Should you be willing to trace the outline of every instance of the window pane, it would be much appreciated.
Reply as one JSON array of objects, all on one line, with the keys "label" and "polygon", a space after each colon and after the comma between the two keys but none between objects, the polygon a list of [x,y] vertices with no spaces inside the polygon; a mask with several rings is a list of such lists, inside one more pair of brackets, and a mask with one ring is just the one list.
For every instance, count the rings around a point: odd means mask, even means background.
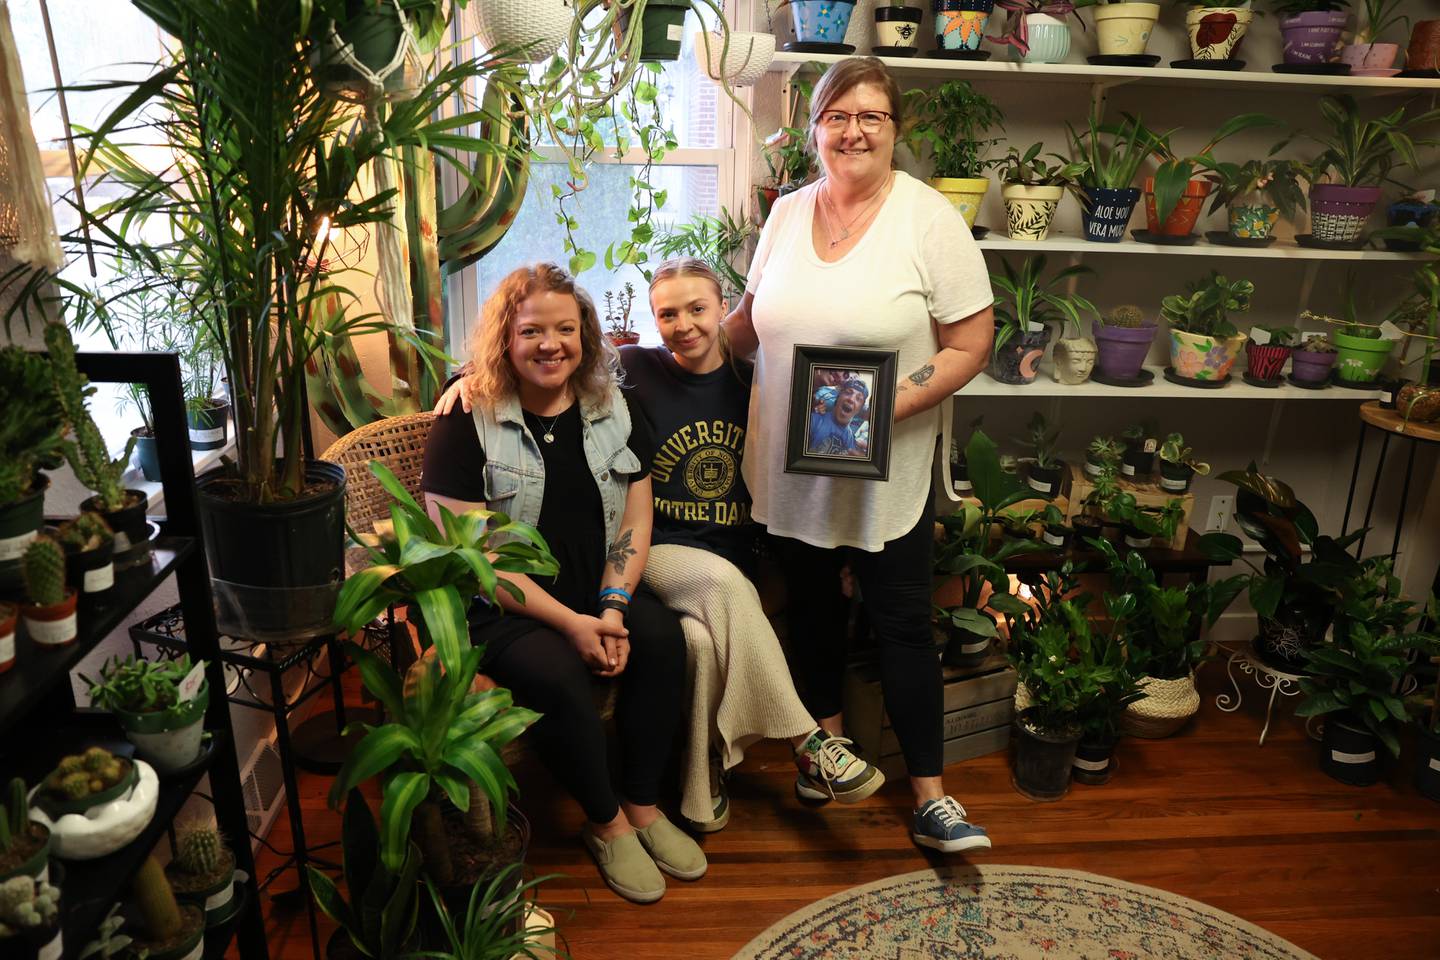
[{"label": "window pane", "polygon": [[[630,177],[640,170],[636,166],[598,163],[591,168],[589,185],[572,201],[566,201],[581,225],[577,235],[582,247],[596,251],[600,263],[579,277],[580,284],[594,297],[603,314],[605,291],[619,292],[627,280],[635,285],[637,293],[631,316],[632,327],[641,333],[643,343],[659,343],[645,292],[646,284],[638,269],[628,265],[612,272],[604,269],[603,253],[608,244],[626,239],[629,231]],[[533,164],[527,195],[515,222],[501,243],[476,265],[478,297],[483,301],[503,277],[516,267],[540,260],[550,260],[565,265],[568,259],[563,247],[564,229],[556,221],[551,184],[563,184],[568,169],[562,164]],[[716,215],[719,204],[718,168],[714,166],[688,166],[668,165],[651,169],[650,183],[669,194],[664,210],[655,216],[655,232],[697,214]],[[458,355],[465,351],[464,341],[456,341],[451,352]]]}]

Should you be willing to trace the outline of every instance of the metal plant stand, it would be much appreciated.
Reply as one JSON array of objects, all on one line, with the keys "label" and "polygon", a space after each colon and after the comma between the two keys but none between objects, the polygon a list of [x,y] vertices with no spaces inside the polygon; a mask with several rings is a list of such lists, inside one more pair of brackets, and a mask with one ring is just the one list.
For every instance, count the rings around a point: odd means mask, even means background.
[{"label": "metal plant stand", "polygon": [[[1243,700],[1243,692],[1235,670],[1252,679],[1262,692],[1269,691],[1264,720],[1257,745],[1263,746],[1269,730],[1277,697],[1295,697],[1300,694],[1299,675],[1286,672],[1265,663],[1255,652],[1251,643],[1232,650],[1227,662],[1227,673],[1234,691],[1233,695],[1223,691],[1215,697],[1216,707],[1222,711],[1232,713],[1238,710]],[[1318,732],[1312,729],[1312,722],[1318,718],[1306,718],[1306,733],[1313,739],[1319,739]]]},{"label": "metal plant stand", "polygon": [[[1395,515],[1395,528],[1389,555],[1393,560],[1399,549],[1417,451],[1420,444],[1440,444],[1440,427],[1434,424],[1407,422],[1398,411],[1381,408],[1377,401],[1368,401],[1360,406],[1360,432],[1340,535],[1347,533],[1355,499],[1368,431],[1374,429],[1381,433],[1381,441],[1368,494],[1362,528],[1369,528],[1383,476],[1392,435],[1408,441],[1405,469],[1400,486],[1399,502]],[[1362,535],[1356,546],[1356,557],[1363,556],[1366,535]]]}]

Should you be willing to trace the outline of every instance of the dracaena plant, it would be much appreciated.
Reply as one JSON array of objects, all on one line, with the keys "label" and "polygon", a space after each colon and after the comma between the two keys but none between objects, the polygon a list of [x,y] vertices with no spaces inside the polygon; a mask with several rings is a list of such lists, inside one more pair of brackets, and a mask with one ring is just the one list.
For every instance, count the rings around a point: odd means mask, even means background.
[{"label": "dracaena plant", "polygon": [[1157,220],[1163,224],[1178,204],[1191,180],[1202,172],[1214,169],[1217,162],[1213,156],[1213,150],[1223,141],[1240,132],[1254,128],[1279,125],[1280,121],[1260,113],[1248,113],[1235,116],[1223,123],[1196,153],[1182,155],[1170,142],[1179,127],[1160,133],[1151,131],[1149,135],[1148,150],[1158,162],[1154,177],[1154,191]]},{"label": "dracaena plant", "polygon": [[1008,260],[1002,261],[1002,272],[991,274],[991,282],[1000,291],[994,310],[997,323],[992,350],[996,355],[1011,340],[1029,330],[1032,325],[1053,322],[1077,336],[1081,335],[1081,313],[1099,315],[1093,303],[1079,294],[1058,292],[1056,288],[1073,278],[1094,274],[1092,269],[1079,265],[1073,265],[1058,271],[1048,279],[1042,279],[1047,263],[1045,255],[1036,255],[1026,259],[1017,271]]},{"label": "dracaena plant", "polygon": [[1416,132],[1440,120],[1440,109],[1409,113],[1404,104],[1373,120],[1362,120],[1355,99],[1347,94],[1321,97],[1320,104],[1322,116],[1331,128],[1328,136],[1310,136],[1323,149],[1308,165],[1308,179],[1313,183],[1327,177],[1332,182],[1351,187],[1380,186],[1386,183],[1399,183],[1390,176],[1393,170],[1401,166],[1419,170],[1421,165],[1416,152],[1416,146],[1434,146],[1438,141],[1433,138],[1415,136]]},{"label": "dracaena plant", "polygon": [[1232,281],[1212,270],[1210,276],[1187,284],[1185,295],[1171,295],[1162,299],[1161,316],[1173,329],[1192,334],[1222,338],[1235,336],[1238,330],[1229,319],[1229,313],[1248,311],[1255,285],[1247,280]]}]

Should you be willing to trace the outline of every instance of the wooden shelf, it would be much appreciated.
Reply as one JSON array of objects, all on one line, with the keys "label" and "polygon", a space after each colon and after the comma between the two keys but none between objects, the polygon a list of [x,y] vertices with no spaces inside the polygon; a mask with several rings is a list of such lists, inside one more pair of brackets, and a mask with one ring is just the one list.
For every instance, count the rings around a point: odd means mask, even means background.
[{"label": "wooden shelf", "polygon": [[[1408,262],[1434,259],[1422,252],[1395,252],[1371,249],[1353,250],[1333,250],[1298,246],[1295,242],[1278,240],[1268,247],[1238,247],[1211,243],[1203,239],[1190,246],[1153,244],[1130,240],[1113,243],[1087,241],[1082,237],[1053,232],[1044,241],[1023,241],[1009,239],[993,231],[985,240],[976,241],[982,250],[1031,254],[1070,253],[1101,254],[1137,254],[1316,261]],[[1143,224],[1143,214],[1137,219]]]},{"label": "wooden shelf", "polygon": [[[923,48],[914,58],[880,58],[894,76],[921,80],[957,76],[976,81],[1022,80],[1042,83],[1124,85],[1225,88],[1257,91],[1318,93],[1323,92],[1349,93],[1358,96],[1397,95],[1440,90],[1440,79],[1321,76],[1273,73],[1266,65],[1252,64],[1248,70],[1220,71],[1172,68],[1162,64],[1152,68],[1097,66],[1084,63],[1020,64],[1007,60],[973,61],[953,60],[925,57]],[[776,52],[769,70],[792,74],[809,63],[830,64],[845,59],[845,55]],[[857,48],[857,56],[869,52]]]},{"label": "wooden shelf", "polygon": [[1375,400],[1363,404],[1360,409],[1360,416],[1367,423],[1382,430],[1411,438],[1422,442],[1440,443],[1440,424],[1406,421],[1399,410],[1383,409]]},{"label": "wooden shelf", "polygon": [[1240,379],[1245,363],[1242,357],[1232,371],[1231,380],[1226,386],[1218,388],[1197,388],[1172,383],[1164,379],[1162,366],[1146,366],[1156,377],[1148,386],[1133,388],[1109,386],[1091,381],[1078,385],[1066,385],[1053,380],[1049,360],[1042,363],[1040,374],[1033,383],[1022,385],[1005,384],[983,373],[954,395],[961,398],[1004,396],[1013,398],[1032,397],[1108,398],[1138,400],[1165,398],[1249,400],[1323,400],[1359,402],[1378,398],[1378,392],[1330,386],[1323,390],[1311,390],[1293,386],[1287,382],[1276,388],[1253,387]]}]

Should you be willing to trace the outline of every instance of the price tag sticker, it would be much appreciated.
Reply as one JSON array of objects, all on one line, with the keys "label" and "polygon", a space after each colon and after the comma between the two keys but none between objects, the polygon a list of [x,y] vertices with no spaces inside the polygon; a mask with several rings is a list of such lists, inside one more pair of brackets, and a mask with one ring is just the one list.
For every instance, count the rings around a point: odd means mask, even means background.
[{"label": "price tag sticker", "polygon": [[1380,326],[1380,334],[1382,339],[1387,340],[1400,340],[1404,336],[1403,332],[1392,322],[1386,319]]},{"label": "price tag sticker", "polygon": [[1158,449],[1158,439],[1154,438],[1146,438],[1143,445],[1143,452],[1148,454],[1155,453]]},{"label": "price tag sticker", "polygon": [[1250,330],[1250,341],[1257,345],[1266,345],[1270,343],[1271,339],[1270,331],[1257,327]]},{"label": "price tag sticker", "polygon": [[183,703],[192,700],[197,696],[205,678],[204,670],[206,665],[202,662],[195,665],[177,687],[177,702]]}]

